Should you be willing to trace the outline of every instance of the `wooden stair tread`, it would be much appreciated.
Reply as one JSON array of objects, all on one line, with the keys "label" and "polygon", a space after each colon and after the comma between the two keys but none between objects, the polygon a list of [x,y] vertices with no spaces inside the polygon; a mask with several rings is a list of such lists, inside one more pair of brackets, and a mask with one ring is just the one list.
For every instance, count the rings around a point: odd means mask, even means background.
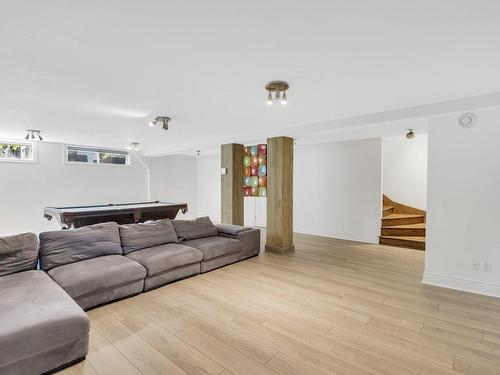
[{"label": "wooden stair tread", "polygon": [[392,239],[397,240],[407,241],[420,242],[425,243],[425,237],[418,237],[400,236],[380,236],[380,238]]},{"label": "wooden stair tread", "polygon": [[382,229],[425,229],[426,227],[426,223],[419,223],[415,224],[398,225],[392,226],[383,226]]},{"label": "wooden stair tread", "polygon": [[382,218],[385,219],[394,219],[411,218],[417,218],[424,217],[423,215],[419,215],[403,214],[391,214],[384,217]]},{"label": "wooden stair tread", "polygon": [[382,217],[385,217],[395,212],[395,207],[393,206],[387,206],[385,205],[383,206]]},{"label": "wooden stair tread", "polygon": [[393,201],[384,195],[383,198],[383,208],[381,222],[381,230],[379,238],[379,243],[384,245],[407,248],[425,251],[426,244],[425,240],[426,232],[426,212],[422,210]]}]

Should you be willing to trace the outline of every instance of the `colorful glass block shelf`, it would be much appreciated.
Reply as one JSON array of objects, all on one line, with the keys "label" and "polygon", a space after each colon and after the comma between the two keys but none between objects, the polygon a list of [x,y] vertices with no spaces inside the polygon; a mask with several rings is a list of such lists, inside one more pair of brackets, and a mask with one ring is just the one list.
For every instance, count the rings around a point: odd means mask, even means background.
[{"label": "colorful glass block shelf", "polygon": [[244,197],[267,197],[267,144],[257,144],[259,145],[246,146],[244,150],[243,164],[244,174],[243,181]]}]

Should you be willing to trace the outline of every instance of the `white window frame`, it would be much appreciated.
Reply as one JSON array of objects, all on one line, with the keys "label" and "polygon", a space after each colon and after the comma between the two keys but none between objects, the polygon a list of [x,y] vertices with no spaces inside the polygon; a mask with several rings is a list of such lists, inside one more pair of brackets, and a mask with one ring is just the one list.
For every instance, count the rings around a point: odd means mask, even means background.
[{"label": "white window frame", "polygon": [[[63,151],[63,155],[64,165],[95,166],[127,167],[131,165],[131,154],[128,150],[109,148],[96,147],[92,146],[88,146],[69,144],[64,144]],[[98,161],[97,163],[88,162],[68,161],[68,151],[70,148],[79,149],[83,151],[96,152],[100,153],[105,152],[113,153],[114,152],[126,155],[126,164],[101,163]]]},{"label": "white window frame", "polygon": [[34,164],[38,163],[38,146],[37,142],[33,142],[24,140],[6,139],[0,139],[0,144],[13,144],[26,145],[31,146],[32,150],[32,159],[18,159],[0,158],[0,163],[29,163]]}]

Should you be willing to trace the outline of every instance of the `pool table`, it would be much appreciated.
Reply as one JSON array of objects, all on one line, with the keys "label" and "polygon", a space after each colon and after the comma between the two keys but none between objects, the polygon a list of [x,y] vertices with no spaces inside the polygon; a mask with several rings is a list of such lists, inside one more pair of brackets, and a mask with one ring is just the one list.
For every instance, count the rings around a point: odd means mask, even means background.
[{"label": "pool table", "polygon": [[44,210],[44,217],[50,220],[55,217],[60,224],[64,229],[73,228],[104,222],[114,221],[119,224],[136,223],[152,220],[156,220],[168,218],[173,219],[177,216],[178,212],[186,213],[188,208],[186,203],[168,203],[157,201],[147,202],[86,206],[54,207],[46,207]]}]

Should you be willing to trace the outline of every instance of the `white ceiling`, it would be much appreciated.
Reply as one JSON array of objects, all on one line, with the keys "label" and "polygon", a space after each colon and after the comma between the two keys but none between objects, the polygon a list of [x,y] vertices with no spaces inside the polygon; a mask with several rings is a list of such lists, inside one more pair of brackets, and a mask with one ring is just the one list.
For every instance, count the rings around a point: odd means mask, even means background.
[{"label": "white ceiling", "polygon": [[[307,142],[396,134],[410,126],[425,132],[427,115],[446,110],[455,99],[479,96],[471,102],[493,101],[500,105],[500,93],[500,21],[500,2],[488,0],[378,0],[324,1],[284,0],[221,1],[89,0],[7,0],[0,3],[0,137],[21,138],[26,128],[42,129],[44,138],[51,141],[122,148],[134,141],[141,143],[144,155],[155,155],[209,148],[225,142],[246,142],[279,134],[294,136]],[[291,85],[288,107],[266,107],[265,83],[275,79],[287,80]],[[173,119],[170,130],[150,129],[146,124],[157,115],[170,115]]]}]

